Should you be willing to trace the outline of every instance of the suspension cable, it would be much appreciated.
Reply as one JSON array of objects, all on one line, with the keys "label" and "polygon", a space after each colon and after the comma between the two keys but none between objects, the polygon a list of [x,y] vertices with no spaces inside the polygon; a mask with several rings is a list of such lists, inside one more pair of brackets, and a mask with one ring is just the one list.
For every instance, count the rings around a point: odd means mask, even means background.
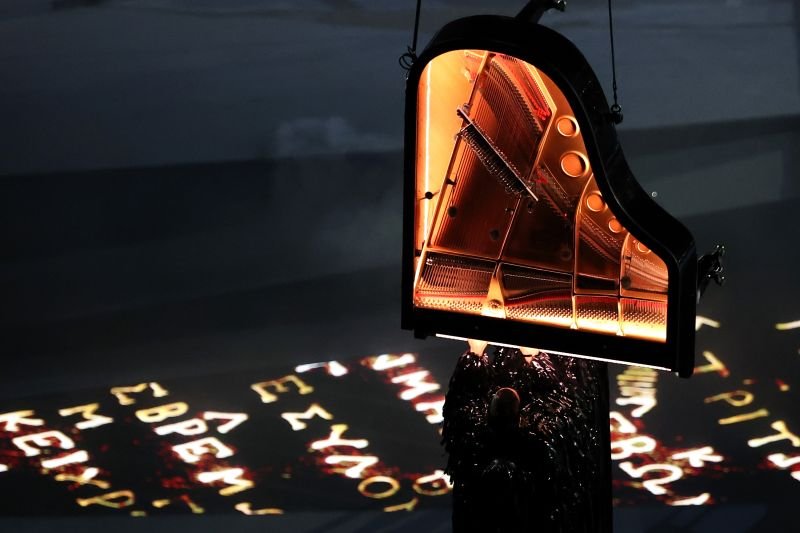
[{"label": "suspension cable", "polygon": [[618,104],[617,83],[615,61],[615,52],[613,26],[612,1],[608,0],[609,31],[610,35],[611,63],[612,61],[612,84],[614,104],[613,104],[610,109],[612,121],[616,124],[620,124],[623,120],[622,107]]},{"label": "suspension cable", "polygon": [[412,44],[407,47],[407,51],[399,57],[399,63],[402,68],[409,71],[417,58],[416,51],[417,46],[419,29],[421,6],[421,0],[417,0],[416,4],[416,8],[414,28]]}]

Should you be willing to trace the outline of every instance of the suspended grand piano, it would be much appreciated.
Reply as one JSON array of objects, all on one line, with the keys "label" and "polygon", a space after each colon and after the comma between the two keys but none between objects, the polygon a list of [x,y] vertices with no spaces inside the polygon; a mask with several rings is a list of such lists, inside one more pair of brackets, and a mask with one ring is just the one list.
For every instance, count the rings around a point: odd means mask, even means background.
[{"label": "suspended grand piano", "polygon": [[643,192],[630,171],[617,138],[612,114],[592,69],[572,43],[554,31],[518,17],[478,16],[453,21],[440,31],[410,69],[407,87],[403,326],[421,336],[435,335],[486,340],[498,344],[534,347],[557,353],[659,368],[689,376],[693,368],[695,305],[698,291],[697,258],[692,234]]}]

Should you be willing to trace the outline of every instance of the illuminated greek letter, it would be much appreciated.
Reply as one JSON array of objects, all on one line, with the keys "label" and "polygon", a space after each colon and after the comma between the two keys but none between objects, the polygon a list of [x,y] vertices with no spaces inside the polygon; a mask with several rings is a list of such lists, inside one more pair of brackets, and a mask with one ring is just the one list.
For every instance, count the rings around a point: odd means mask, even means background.
[{"label": "illuminated greek letter", "polygon": [[226,434],[249,418],[247,414],[243,413],[224,413],[207,411],[203,414],[203,418],[208,421],[215,420],[228,420],[228,422],[217,427],[218,433]]},{"label": "illuminated greek letter", "polygon": [[57,474],[54,479],[57,481],[75,482],[79,485],[89,485],[96,486],[104,490],[110,488],[110,483],[100,480],[93,479],[98,475],[99,471],[97,468],[91,467],[84,470],[80,476],[76,476],[69,474]]},{"label": "illuminated greek letter", "polygon": [[[27,444],[32,443],[41,448],[57,446],[62,449],[71,449],[75,447],[74,442],[60,431],[48,431],[45,432],[16,437],[12,440],[14,445],[24,452],[26,456],[30,457],[40,455],[41,451],[39,448]],[[55,439],[56,443],[52,442]]]},{"label": "illuminated greek letter", "polygon": [[131,405],[136,403],[136,400],[128,395],[131,394],[140,393],[146,390],[148,387],[152,390],[153,396],[157,398],[166,396],[170,393],[156,382],[152,382],[148,383],[143,383],[133,386],[113,387],[109,392],[118,399],[120,405]]},{"label": "illuminated greek letter", "polygon": [[628,397],[636,397],[640,396],[649,397],[655,397],[656,390],[651,387],[640,387],[629,385],[622,385],[619,387],[620,395]]},{"label": "illuminated greek letter", "polygon": [[85,420],[81,422],[78,422],[75,426],[77,429],[82,430],[94,428],[113,422],[113,418],[95,414],[100,407],[99,403],[94,403],[59,410],[59,415],[65,417],[80,413]]},{"label": "illuminated greek letter", "polygon": [[451,479],[441,470],[435,470],[433,474],[421,477],[414,481],[413,490],[419,494],[429,496],[437,496],[449,493],[451,490]]},{"label": "illuminated greek letter", "polygon": [[186,504],[192,512],[194,514],[202,514],[206,511],[202,507],[198,505],[186,494],[182,494],[179,498],[182,502]]},{"label": "illuminated greek letter", "polygon": [[315,450],[321,450],[330,447],[343,446],[352,447],[360,449],[367,447],[369,443],[366,439],[349,440],[340,438],[348,428],[348,426],[344,424],[336,424],[331,426],[331,431],[330,436],[326,439],[316,441],[311,444],[311,448]]},{"label": "illuminated greek letter", "polygon": [[651,389],[654,389],[654,384],[650,382],[642,381],[632,381],[626,380],[618,383],[621,387],[621,389],[632,390],[643,392],[651,392]]},{"label": "illuminated greek letter", "polygon": [[681,499],[668,502],[668,505],[675,506],[697,506],[706,504],[710,498],[710,493],[704,493],[694,497]]},{"label": "illuminated greek letter", "polygon": [[789,468],[794,465],[800,464],[800,455],[790,457],[784,454],[780,453],[768,455],[767,459],[781,469],[785,469]]},{"label": "illuminated greek letter", "polygon": [[765,409],[761,409],[756,411],[744,414],[721,419],[717,421],[721,425],[728,425],[763,417],[768,416],[769,412]]},{"label": "illuminated greek letter", "polygon": [[4,430],[10,432],[16,432],[20,431],[20,425],[33,426],[41,426],[45,424],[43,419],[26,418],[35,414],[34,410],[25,410],[21,411],[11,412],[0,415],[0,424],[4,424]]},{"label": "illuminated greek letter", "polygon": [[429,424],[437,424],[443,422],[443,409],[445,401],[444,399],[436,401],[428,402],[420,402],[415,405],[415,411],[426,413],[426,419]]},{"label": "illuminated greek letter", "polygon": [[392,379],[391,382],[397,384],[405,384],[407,388],[400,393],[400,398],[404,400],[411,400],[423,394],[435,391],[440,389],[440,385],[437,383],[426,382],[425,380],[429,375],[428,371],[422,370],[401,375]]},{"label": "illuminated greek letter", "polygon": [[618,423],[618,427],[615,428],[613,424],[610,424],[610,430],[612,433],[615,432],[626,434],[636,433],[637,430],[635,426],[629,421],[620,413],[612,410],[609,414],[610,421],[615,421]]},{"label": "illuminated greek letter", "polygon": [[197,418],[193,418],[187,420],[154,428],[155,433],[162,436],[173,433],[177,433],[184,436],[193,436],[204,433],[209,430],[206,424],[203,420]]},{"label": "illuminated greek letter", "polygon": [[383,507],[383,511],[388,513],[390,512],[407,511],[411,511],[415,508],[419,501],[419,500],[416,496],[407,502],[400,504]]},{"label": "illuminated greek letter", "polygon": [[147,389],[147,383],[142,383],[134,386],[116,387],[111,388],[111,394],[116,397],[121,405],[131,405],[137,402],[127,394],[130,393],[139,393]]},{"label": "illuminated greek letter", "polygon": [[668,492],[662,486],[682,478],[683,470],[673,465],[663,464],[653,464],[635,468],[631,462],[624,462],[619,464],[620,468],[633,478],[640,479],[648,472],[661,471],[668,473],[665,477],[654,479],[649,479],[642,482],[643,487],[654,495],[663,495]]},{"label": "illuminated greek letter", "polygon": [[267,388],[273,388],[278,393],[287,393],[289,390],[286,384],[293,383],[297,388],[299,394],[304,395],[311,393],[314,389],[294,375],[289,375],[278,379],[262,382],[251,385],[251,389],[258,393],[263,403],[271,403],[277,401],[277,395],[268,391]]},{"label": "illuminated greek letter", "polygon": [[[392,477],[386,476],[372,476],[362,481],[358,486],[359,493],[366,497],[374,499],[384,499],[392,496],[400,490],[400,485],[398,481]],[[380,492],[371,490],[372,485],[377,484],[375,483],[387,484],[388,488],[385,490]]]},{"label": "illuminated greek letter", "polygon": [[325,458],[326,464],[335,465],[342,463],[354,463],[354,466],[346,469],[343,472],[346,477],[358,479],[361,478],[364,470],[378,463],[379,459],[374,456],[355,456],[333,455]]},{"label": "illuminated greek letter", "polygon": [[248,516],[275,515],[281,515],[285,512],[281,509],[277,508],[266,508],[254,510],[252,508],[252,504],[249,502],[242,502],[235,505],[234,508],[238,511]]},{"label": "illuminated greek letter", "polygon": [[136,417],[141,421],[145,423],[158,423],[170,418],[181,416],[187,412],[188,408],[188,403],[180,402],[173,403],[146,409],[137,410],[135,413]]},{"label": "illuminated greek letter", "polygon": [[91,505],[99,505],[105,507],[116,509],[120,509],[131,506],[135,503],[135,496],[133,492],[129,490],[122,490],[90,498],[80,499],[75,500],[79,506],[84,507]]},{"label": "illuminated greek letter", "polygon": [[712,455],[714,452],[713,447],[707,446],[702,448],[694,449],[674,454],[670,457],[673,459],[678,460],[688,459],[689,464],[693,467],[700,468],[704,466],[705,462],[719,462],[723,461],[723,457],[719,455]]},{"label": "illuminated greek letter", "polygon": [[49,470],[59,468],[66,465],[85,462],[89,460],[89,456],[87,452],[83,450],[81,450],[67,455],[47,460],[43,460],[41,463],[42,467]]},{"label": "illuminated greek letter", "polygon": [[197,480],[203,483],[210,484],[221,481],[230,486],[219,490],[219,495],[227,496],[250,489],[255,485],[251,480],[243,478],[244,470],[241,468],[233,468],[225,470],[197,473]]},{"label": "illuminated greek letter", "polygon": [[[632,438],[611,442],[611,448],[612,452],[611,457],[612,460],[628,459],[631,455],[650,452],[656,448],[656,442],[653,438],[646,436],[637,436]],[[621,450],[619,452],[613,453],[615,449]]]},{"label": "illuminated greek letter", "polygon": [[281,417],[285,419],[291,426],[294,431],[304,430],[308,425],[300,419],[308,420],[316,416],[318,416],[326,420],[332,420],[334,416],[322,408],[319,404],[313,403],[304,413],[288,412],[281,414]]},{"label": "illuminated greek letter", "polygon": [[0,473],[8,471],[8,469],[7,465],[3,464],[0,464]]},{"label": "illuminated greek letter", "polygon": [[790,330],[800,328],[800,320],[796,320],[798,321],[794,321],[783,323],[777,323],[775,326],[776,329],[782,331]]},{"label": "illuminated greek letter", "polygon": [[735,407],[741,407],[749,404],[754,400],[754,395],[748,391],[740,390],[724,393],[709,397],[704,399],[704,403],[710,403],[722,400]]},{"label": "illuminated greek letter", "polygon": [[233,450],[226,446],[215,437],[208,437],[183,444],[172,446],[173,451],[180,456],[182,460],[188,463],[194,463],[198,461],[202,455],[209,454],[213,455],[217,458],[224,458],[232,456],[234,454]]},{"label": "illuminated greek letter", "polygon": [[721,324],[717,321],[698,315],[695,322],[695,330],[698,331],[704,326],[709,326],[713,328],[720,328]]},{"label": "illuminated greek letter", "polygon": [[331,361],[327,362],[305,364],[297,366],[294,370],[298,373],[304,373],[314,369],[324,368],[328,374],[337,377],[338,377],[348,374],[348,369],[340,363],[336,361]]},{"label": "illuminated greek letter", "polygon": [[730,373],[723,363],[710,351],[703,351],[703,356],[709,362],[706,365],[695,367],[694,372],[698,374],[712,372],[717,372],[723,377],[728,377]]},{"label": "illuminated greek letter", "polygon": [[658,373],[652,369],[644,367],[627,367],[626,370],[617,376],[617,380],[636,380],[657,381]]},{"label": "illuminated greek letter", "polygon": [[628,385],[648,388],[652,388],[657,379],[655,376],[630,374],[623,373],[617,376],[617,380],[618,384],[630,384]]},{"label": "illuminated greek letter", "polygon": [[793,447],[800,447],[800,437],[790,432],[787,427],[785,421],[779,420],[771,424],[771,428],[777,431],[778,433],[774,435],[766,437],[752,439],[748,441],[748,446],[755,448],[774,442],[780,441],[785,439],[790,441]]},{"label": "illuminated greek letter", "polygon": [[378,371],[384,371],[389,369],[408,365],[409,364],[413,364],[416,360],[415,356],[411,353],[407,353],[399,356],[390,354],[379,355],[373,358],[368,358],[367,360],[372,369]]},{"label": "illuminated greek letter", "polygon": [[620,397],[616,398],[615,403],[620,406],[636,405],[640,406],[630,412],[634,418],[639,418],[654,408],[658,404],[654,396],[655,395],[644,395],[640,394],[635,396],[625,397]]},{"label": "illuminated greek letter", "polygon": [[[800,464],[800,455],[789,457],[781,453],[768,455],[767,459],[777,466],[778,468],[787,469],[796,464]],[[795,470],[797,471],[791,472],[791,476],[800,482],[800,470]]]}]

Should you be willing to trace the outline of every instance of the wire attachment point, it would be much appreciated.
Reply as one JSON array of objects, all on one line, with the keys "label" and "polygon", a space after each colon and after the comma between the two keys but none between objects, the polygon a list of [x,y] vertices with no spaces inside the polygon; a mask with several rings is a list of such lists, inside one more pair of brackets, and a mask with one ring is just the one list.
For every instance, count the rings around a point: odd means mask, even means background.
[{"label": "wire attachment point", "polygon": [[416,52],[419,30],[421,6],[422,0],[417,0],[416,5],[414,29],[412,43],[411,45],[407,47],[407,52],[401,55],[398,60],[400,67],[409,72],[417,58]]},{"label": "wire attachment point", "polygon": [[400,67],[407,71],[410,71],[413,65],[417,61],[417,56],[414,50],[410,47],[408,47],[406,52],[399,56],[398,60]]},{"label": "wire attachment point", "polygon": [[612,84],[614,103],[610,109],[610,116],[614,124],[620,124],[623,120],[622,108],[618,103],[616,67],[613,26],[613,22],[612,5],[611,0],[608,0],[609,31],[610,39],[610,45],[612,69]]},{"label": "wire attachment point", "polygon": [[617,102],[610,107],[610,116],[612,121],[615,125],[622,123],[624,117],[622,112],[622,108]]}]

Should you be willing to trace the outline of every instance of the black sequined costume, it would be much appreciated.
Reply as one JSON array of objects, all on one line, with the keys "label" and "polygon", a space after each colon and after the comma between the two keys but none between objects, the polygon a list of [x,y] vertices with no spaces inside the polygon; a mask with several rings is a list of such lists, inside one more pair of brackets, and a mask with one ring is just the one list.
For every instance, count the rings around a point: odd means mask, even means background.
[{"label": "black sequined costume", "polygon": [[497,348],[492,359],[469,351],[460,357],[450,382],[444,409],[443,443],[448,454],[447,472],[453,480],[453,533],[581,532],[596,533],[611,531],[610,468],[608,425],[608,389],[606,364],[540,353],[526,358],[518,349]]}]

